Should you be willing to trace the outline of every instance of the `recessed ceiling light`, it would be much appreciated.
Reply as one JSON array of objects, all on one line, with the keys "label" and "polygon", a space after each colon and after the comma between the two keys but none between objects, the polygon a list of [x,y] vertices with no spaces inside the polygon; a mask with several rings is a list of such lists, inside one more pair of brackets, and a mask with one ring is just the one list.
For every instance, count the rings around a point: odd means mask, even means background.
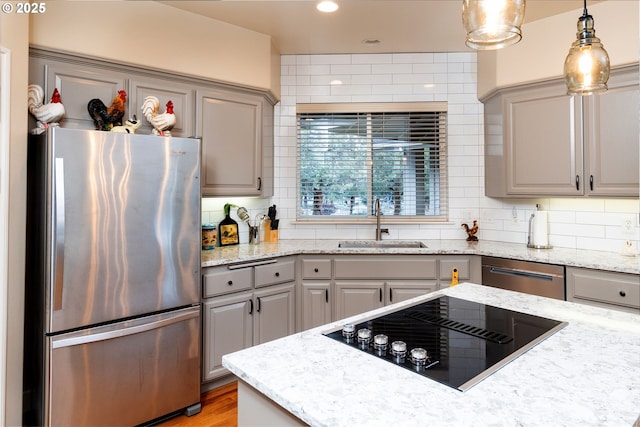
[{"label": "recessed ceiling light", "polygon": [[328,13],[333,12],[335,12],[339,8],[338,4],[333,1],[329,0],[324,0],[320,2],[316,6],[319,11]]},{"label": "recessed ceiling light", "polygon": [[378,39],[364,39],[363,41],[362,39],[362,44],[373,46],[378,45],[382,43],[382,41]]},{"label": "recessed ceiling light", "polygon": [[344,83],[341,80],[337,79],[330,81],[330,85],[341,85]]}]

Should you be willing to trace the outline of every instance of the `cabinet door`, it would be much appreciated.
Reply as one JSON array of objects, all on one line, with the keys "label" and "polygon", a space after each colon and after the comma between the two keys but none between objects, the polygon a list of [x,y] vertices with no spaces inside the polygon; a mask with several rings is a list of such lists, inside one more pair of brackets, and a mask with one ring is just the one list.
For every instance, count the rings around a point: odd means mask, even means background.
[{"label": "cabinet door", "polygon": [[386,304],[391,304],[400,302],[438,290],[438,285],[436,281],[413,281],[409,282],[395,281],[390,281],[386,283]]},{"label": "cabinet door", "polygon": [[384,282],[374,281],[343,281],[335,283],[336,291],[335,310],[336,308],[336,320],[341,319],[372,310],[384,306],[384,297],[383,293],[384,287]]},{"label": "cabinet door", "polygon": [[[128,90],[128,82],[124,75],[116,72],[106,71],[96,67],[66,65],[54,63],[45,66],[46,81],[45,98],[48,101],[55,87],[59,90],[65,109],[65,116],[60,125],[65,128],[86,129],[96,129],[93,120],[89,114],[87,108],[88,101],[95,98],[100,99],[108,107],[117,95],[119,90]],[[136,112],[132,112],[127,108],[124,119],[131,117]]]},{"label": "cabinet door", "polygon": [[142,125],[136,133],[141,134],[151,134],[153,129],[142,113],[141,108],[145,98],[148,96],[156,96],[159,100],[159,113],[164,113],[166,110],[166,105],[168,101],[172,102],[177,124],[170,131],[172,136],[187,137],[191,137],[195,135],[193,118],[194,92],[188,84],[184,83],[176,83],[166,80],[154,79],[146,77],[131,79],[131,91],[129,99],[129,103],[131,111],[131,115],[136,114],[137,118],[142,121]]},{"label": "cabinet door", "polygon": [[289,283],[289,284],[274,286],[258,291],[254,293],[255,302],[254,317],[254,345],[260,344],[295,333],[295,283]]},{"label": "cabinet door", "polygon": [[204,196],[260,196],[262,188],[262,146],[261,142],[262,112],[262,100],[257,97],[220,91],[198,91],[197,96],[196,124],[198,136],[202,138],[202,191]]},{"label": "cabinet door", "polygon": [[203,305],[204,313],[203,340],[203,381],[208,381],[225,375],[229,372],[222,365],[221,360],[223,355],[250,347],[252,343],[252,318],[250,311],[253,306],[251,293],[243,293],[227,297],[222,297],[205,300]]},{"label": "cabinet door", "polygon": [[585,102],[586,128],[585,134],[588,165],[588,174],[585,178],[588,182],[588,194],[602,196],[628,196],[637,198],[640,191],[639,149],[640,123],[640,87],[638,83],[638,69],[634,66],[633,71],[618,75],[612,75],[609,81],[609,90],[602,94],[589,97]]},{"label": "cabinet door", "polygon": [[330,281],[306,281],[301,284],[302,297],[301,316],[302,321],[301,330],[305,330],[326,324],[331,322],[331,305],[329,292],[330,288]]},{"label": "cabinet door", "polygon": [[581,97],[577,96],[573,97],[567,96],[564,83],[555,83],[520,90],[505,96],[503,108],[504,114],[504,131],[506,158],[506,195],[582,195],[584,191],[583,178],[582,135],[582,110]]},{"label": "cabinet door", "polygon": [[459,283],[466,282],[470,282],[478,284],[482,283],[482,274],[481,257],[477,256],[464,256],[453,255],[449,256],[443,256],[439,258],[439,277],[440,289],[446,288],[451,284],[452,274],[454,268],[458,270],[458,277]]}]

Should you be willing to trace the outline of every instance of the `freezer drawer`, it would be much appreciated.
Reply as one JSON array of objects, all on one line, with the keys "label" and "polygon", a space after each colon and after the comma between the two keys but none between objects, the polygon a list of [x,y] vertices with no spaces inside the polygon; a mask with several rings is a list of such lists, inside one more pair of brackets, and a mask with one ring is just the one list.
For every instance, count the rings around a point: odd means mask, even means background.
[{"label": "freezer drawer", "polygon": [[195,404],[200,403],[200,307],[196,306],[87,330],[78,331],[49,338],[50,358],[49,364],[51,381],[47,397],[50,426],[113,426],[136,425]]}]

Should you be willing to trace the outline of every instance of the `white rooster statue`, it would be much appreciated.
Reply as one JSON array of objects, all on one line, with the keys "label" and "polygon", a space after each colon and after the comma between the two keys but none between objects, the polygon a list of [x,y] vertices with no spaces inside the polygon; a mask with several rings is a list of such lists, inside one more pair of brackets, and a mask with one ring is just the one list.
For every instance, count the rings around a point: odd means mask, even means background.
[{"label": "white rooster statue", "polygon": [[65,109],[61,99],[60,94],[55,87],[50,102],[44,105],[44,90],[38,85],[32,84],[28,86],[28,109],[38,122],[36,128],[32,129],[31,133],[36,134],[40,134],[50,127],[58,126],[60,120],[65,116]]},{"label": "white rooster statue", "polygon": [[176,123],[176,117],[173,111],[173,103],[170,99],[166,105],[166,109],[164,113],[158,114],[160,102],[156,96],[147,96],[144,100],[141,109],[146,119],[154,128],[152,132],[153,134],[161,136],[171,136],[171,131]]}]

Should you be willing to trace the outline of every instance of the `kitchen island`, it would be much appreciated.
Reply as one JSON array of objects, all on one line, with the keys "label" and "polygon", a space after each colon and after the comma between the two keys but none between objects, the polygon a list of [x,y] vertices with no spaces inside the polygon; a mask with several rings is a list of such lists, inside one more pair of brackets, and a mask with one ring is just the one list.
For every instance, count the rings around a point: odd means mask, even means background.
[{"label": "kitchen island", "polygon": [[[239,424],[270,424],[269,420],[318,426],[386,425],[499,426],[632,426],[640,414],[640,315],[619,312],[466,283],[224,356],[223,365],[239,378]],[[541,342],[465,392],[456,390],[323,336],[323,332],[337,329],[346,322],[354,323],[429,299],[441,294],[568,322],[567,326]]]}]

